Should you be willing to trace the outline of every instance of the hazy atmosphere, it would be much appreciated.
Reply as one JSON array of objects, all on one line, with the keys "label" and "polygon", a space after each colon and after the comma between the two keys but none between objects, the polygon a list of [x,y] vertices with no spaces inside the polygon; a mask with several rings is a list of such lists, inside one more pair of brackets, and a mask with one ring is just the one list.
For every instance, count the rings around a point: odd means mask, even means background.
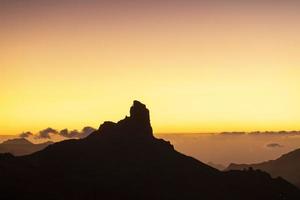
[{"label": "hazy atmosphere", "polygon": [[49,127],[79,129],[87,124],[96,127],[105,119],[118,120],[126,110],[127,105],[134,99],[139,99],[151,107],[152,123],[156,133],[192,133],[232,131],[261,131],[300,130],[300,92],[300,70],[299,66],[300,39],[300,15],[298,3],[294,1],[275,1],[271,4],[266,1],[253,2],[213,1],[168,1],[132,1],[104,0],[70,1],[6,0],[0,2],[0,64],[1,68],[0,81],[0,134],[18,134],[24,131],[36,131]]},{"label": "hazy atmosphere", "polygon": [[[300,147],[300,132],[294,133],[289,132],[285,133],[253,133],[249,134],[243,133],[244,134],[238,133],[202,134],[155,134],[156,137],[168,140],[180,151],[188,155],[192,156],[205,162],[212,162],[216,164],[221,164],[225,167],[231,163],[247,163],[247,164],[265,161],[275,159],[286,153],[287,153]],[[71,139],[58,134],[49,133],[49,137],[36,137],[36,135],[32,135],[25,138],[35,143],[40,143],[50,141],[58,141],[67,139]],[[0,136],[0,143],[8,139],[17,138],[20,136]],[[74,136],[76,139],[79,135]]]},{"label": "hazy atmosphere", "polygon": [[300,21],[300,2],[291,0],[234,1],[230,0],[7,0],[0,0],[0,188],[1,200],[69,200],[97,200],[101,199],[118,200],[170,200],[300,200]]}]

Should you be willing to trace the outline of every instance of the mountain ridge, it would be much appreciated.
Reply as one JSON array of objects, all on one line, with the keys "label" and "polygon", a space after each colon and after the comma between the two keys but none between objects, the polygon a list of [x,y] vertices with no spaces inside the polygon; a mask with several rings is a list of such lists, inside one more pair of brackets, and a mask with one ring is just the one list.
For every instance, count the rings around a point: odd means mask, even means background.
[{"label": "mountain ridge", "polygon": [[249,168],[258,169],[265,171],[269,173],[274,177],[282,177],[294,184],[298,187],[300,188],[300,149],[297,149],[285,154],[274,160],[265,161],[260,163],[248,164],[239,164],[231,163],[227,168],[227,170],[241,170]]},{"label": "mountain ridge", "polygon": [[16,157],[10,155],[0,156],[0,184],[2,199],[42,199],[101,199],[174,199],[208,199],[212,200],[227,199],[235,200],[242,199],[284,199],[293,200],[300,199],[300,191],[294,186],[282,179],[273,179],[267,173],[259,171],[236,171],[222,172],[207,165],[200,161],[176,151],[170,142],[154,137],[150,121],[149,111],[144,104],[135,100],[130,110],[130,116],[116,123],[112,122],[105,122],[94,132],[86,138],[77,140],[67,140],[50,145],[44,149],[29,155]]},{"label": "mountain ridge", "polygon": [[36,144],[35,144],[24,138],[16,138],[14,139],[9,139],[1,143],[0,144],[0,153],[10,153],[16,156],[18,156],[30,154],[41,150],[45,148],[49,145],[53,144],[54,142],[49,141],[47,142]]}]

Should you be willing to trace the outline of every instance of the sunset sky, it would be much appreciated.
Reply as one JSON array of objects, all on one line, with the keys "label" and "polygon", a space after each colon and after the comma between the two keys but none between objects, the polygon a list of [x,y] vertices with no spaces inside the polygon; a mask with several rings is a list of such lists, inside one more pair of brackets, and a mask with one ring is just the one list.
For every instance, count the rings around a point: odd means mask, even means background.
[{"label": "sunset sky", "polygon": [[129,113],[129,107],[135,99],[142,101],[150,109],[153,128],[156,133],[185,132],[183,133],[201,132],[272,130],[300,130],[300,6],[294,1],[272,1],[272,5],[264,1],[257,3],[239,3],[231,1],[153,0],[128,1],[114,0],[99,1],[37,0],[0,0],[0,134],[17,134],[23,131],[37,131],[48,127],[78,129],[88,125],[96,127],[105,120],[117,121]]}]

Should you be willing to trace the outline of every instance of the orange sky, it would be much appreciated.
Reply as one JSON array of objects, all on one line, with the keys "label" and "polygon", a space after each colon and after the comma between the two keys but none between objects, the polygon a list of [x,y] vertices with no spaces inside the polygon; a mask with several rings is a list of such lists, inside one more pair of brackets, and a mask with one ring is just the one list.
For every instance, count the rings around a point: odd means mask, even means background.
[{"label": "orange sky", "polygon": [[72,1],[64,0],[60,2],[31,0],[25,1],[0,1],[0,134],[17,134],[25,130],[36,131],[50,126],[57,129],[70,128],[81,128],[87,125],[96,127],[105,120],[119,120],[125,116],[133,99],[142,100],[150,108],[152,121],[155,132],[197,132],[300,129],[300,18],[299,5],[289,3],[275,4],[260,3],[255,4],[209,3],[190,1],[134,1],[130,3],[119,1]]}]

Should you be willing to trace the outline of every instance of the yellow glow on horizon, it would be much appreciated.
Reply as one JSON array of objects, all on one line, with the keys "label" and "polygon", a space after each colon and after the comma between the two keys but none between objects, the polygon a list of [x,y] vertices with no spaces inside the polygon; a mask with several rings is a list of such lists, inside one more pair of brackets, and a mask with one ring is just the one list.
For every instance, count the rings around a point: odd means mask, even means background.
[{"label": "yellow glow on horizon", "polygon": [[[99,22],[91,20],[86,25],[78,24],[78,19],[65,22],[58,21],[53,15],[47,23],[29,22],[24,29],[13,26],[1,29],[0,46],[0,134],[15,134],[28,130],[35,132],[45,127],[79,129],[87,125],[97,127],[105,120],[117,121],[125,117],[134,98],[141,101],[150,109],[152,124],[156,133],[185,132],[243,131],[260,130],[300,130],[300,42],[299,38],[300,28],[296,23],[298,18],[293,18],[295,23],[288,24],[263,18],[253,19],[241,19],[234,15],[211,14],[211,19],[202,18],[199,23],[194,16],[186,14],[181,18],[170,14],[159,22],[161,15],[138,20]],[[210,19],[224,20],[218,23]]]}]

